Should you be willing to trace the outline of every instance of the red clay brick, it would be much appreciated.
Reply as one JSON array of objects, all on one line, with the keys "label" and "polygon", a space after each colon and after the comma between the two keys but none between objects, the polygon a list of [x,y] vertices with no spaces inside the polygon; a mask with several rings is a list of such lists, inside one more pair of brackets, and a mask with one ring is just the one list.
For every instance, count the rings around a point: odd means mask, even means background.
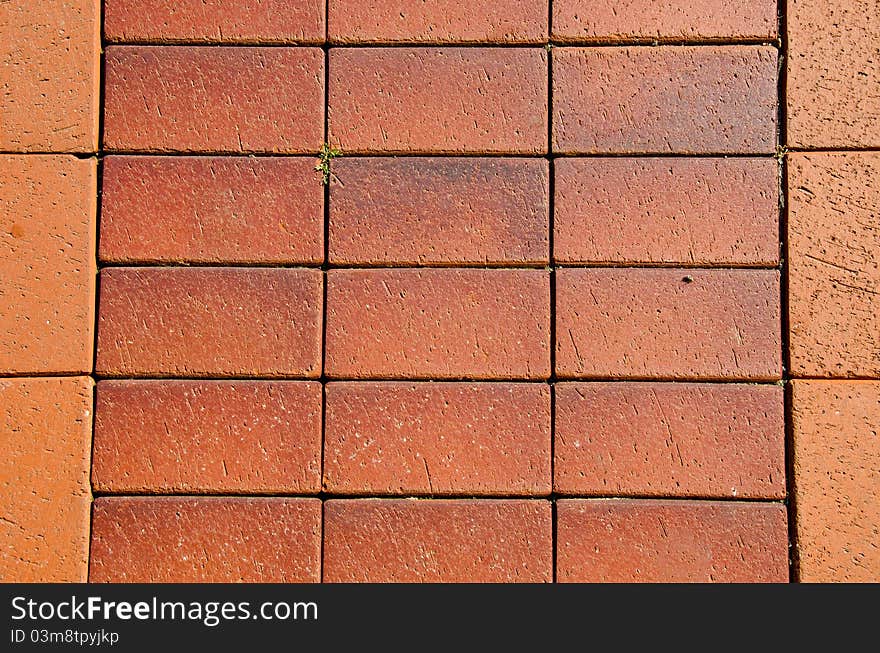
[{"label": "red clay brick", "polygon": [[323,139],[323,108],[324,92],[323,53],[319,48],[249,47],[111,46],[105,52],[104,147],[110,150],[208,152],[270,152],[303,153],[317,151]]},{"label": "red clay brick", "polygon": [[296,269],[201,268],[106,268],[101,273],[100,307],[98,333],[97,374],[111,376],[303,376],[315,379],[321,373],[322,273],[318,270]]},{"label": "red clay brick", "polygon": [[0,582],[86,582],[89,551],[89,518],[91,495],[88,478],[91,440],[92,381],[87,377],[0,379],[0,425],[4,452],[0,464]]},{"label": "red clay brick", "polygon": [[880,582],[880,502],[877,497],[880,481],[880,382],[799,381],[793,381],[792,405],[794,490],[794,502],[799,580],[804,582]]},{"label": "red clay brick", "polygon": [[93,152],[97,150],[98,130],[100,62],[100,0],[67,0],[63,2],[41,2],[33,0],[5,0],[0,11],[0,62],[3,72],[0,100],[0,151]]},{"label": "red clay brick", "polygon": [[453,383],[361,383],[332,383],[327,386],[324,468],[325,490],[343,494],[442,494],[547,495],[551,489],[550,387],[542,384],[503,383],[483,384]]},{"label": "red clay brick", "polygon": [[592,496],[661,496],[785,498],[785,437],[782,387],[775,386],[677,383],[562,383],[555,386],[556,399],[555,488],[557,493]]},{"label": "red clay brick", "polygon": [[96,491],[120,493],[205,493],[209,492],[276,493],[316,493],[320,490],[322,397],[320,384],[315,382],[193,381],[102,381],[98,386],[95,418],[93,484]]},{"label": "red clay brick", "polygon": [[555,164],[555,183],[554,256],[557,261],[568,263],[670,263],[705,265],[777,265],[779,258],[778,166],[774,159],[668,158],[589,158],[585,159],[558,159]]},{"label": "red clay brick", "polygon": [[[526,264],[547,263],[549,255],[549,174],[547,161],[538,159],[404,158],[343,158],[333,167],[339,181],[333,185],[330,209],[330,259],[333,263],[378,264]],[[383,188],[392,188],[394,192],[377,192]]]},{"label": "red clay brick", "polygon": [[781,378],[781,340],[779,274],[774,270],[757,270],[563,269],[556,272],[556,373],[562,377],[671,378],[774,380]]},{"label": "red clay brick", "polygon": [[401,269],[397,270],[331,270],[327,276],[326,373],[336,378],[548,378],[550,371],[549,274],[538,270],[504,270]]},{"label": "red clay brick", "polygon": [[876,81],[880,75],[880,28],[876,0],[787,0],[786,21],[788,34],[787,51],[787,137],[790,146],[828,148],[880,146],[880,95],[877,91]]},{"label": "red clay brick", "polygon": [[434,500],[430,501],[366,499],[362,500],[332,500],[325,503],[324,579],[328,582],[550,582],[552,578],[552,538],[551,505],[545,501],[503,500]]},{"label": "red clay brick", "polygon": [[561,582],[788,582],[788,542],[786,509],[783,504],[697,501],[574,500],[560,500],[557,506],[557,578]]},{"label": "red clay brick", "polygon": [[793,375],[832,377],[880,377],[880,300],[880,224],[877,220],[880,193],[876,181],[880,175],[880,153],[796,153],[789,156],[789,309],[791,366]]},{"label": "red clay brick", "polygon": [[323,43],[325,39],[325,0],[105,0],[104,25],[105,38],[110,42],[190,42],[223,43],[254,42],[265,43]]},{"label": "red clay brick", "polygon": [[323,189],[314,170],[314,160],[302,158],[182,157],[129,157],[111,156],[104,159],[99,256],[109,262],[320,263],[323,259]]},{"label": "red clay brick", "polygon": [[553,150],[565,153],[772,153],[776,146],[777,118],[777,51],[770,46],[557,48],[553,49]]},{"label": "red clay brick", "polygon": [[0,306],[0,373],[89,373],[92,367],[95,287],[95,220],[97,185],[95,159],[80,160],[71,156],[13,155],[0,157]]},{"label": "red clay brick", "polygon": [[547,52],[542,48],[337,48],[330,51],[329,112],[330,141],[349,152],[454,153],[543,153],[547,151],[547,97],[548,89]]},{"label": "red clay brick", "polygon": [[90,574],[90,582],[316,582],[320,581],[321,549],[321,502],[317,499],[257,498],[137,497],[133,498],[98,498],[94,504]]},{"label": "red clay brick", "polygon": [[536,43],[546,41],[548,32],[548,0],[492,0],[476,3],[463,2],[459,3],[427,2],[423,0],[329,0],[329,37],[334,42],[353,43],[360,42],[489,43]]},{"label": "red clay brick", "polygon": [[643,0],[612,0],[599,3],[588,0],[553,0],[553,36],[555,40],[586,42],[626,41],[630,42],[707,41],[746,39],[775,39],[777,35],[777,0]]}]

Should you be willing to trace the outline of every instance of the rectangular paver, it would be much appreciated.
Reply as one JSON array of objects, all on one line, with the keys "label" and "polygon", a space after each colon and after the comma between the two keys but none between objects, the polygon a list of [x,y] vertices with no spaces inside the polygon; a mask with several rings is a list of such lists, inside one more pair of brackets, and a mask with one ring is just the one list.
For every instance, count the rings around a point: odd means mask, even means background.
[{"label": "rectangular paver", "polygon": [[0,464],[0,582],[86,582],[88,567],[91,490],[89,484],[93,381],[88,377],[46,378],[21,379],[0,378],[0,430],[4,452]]},{"label": "rectangular paver", "polygon": [[784,408],[782,387],[770,385],[671,383],[560,383],[555,386],[555,437],[554,486],[557,493],[586,496],[631,496],[747,498],[783,499],[786,493]]},{"label": "rectangular paver", "polygon": [[788,581],[788,539],[786,509],[782,503],[687,501],[608,500],[572,500],[559,500],[557,507],[557,577],[560,582],[729,582],[746,583]]},{"label": "rectangular paver", "polygon": [[95,159],[81,159],[64,155],[1,155],[0,160],[0,374],[49,374],[89,373],[92,368],[94,340],[95,283],[95,248],[97,177]]},{"label": "rectangular paver", "polygon": [[333,48],[329,57],[329,136],[332,143],[350,152],[454,153],[501,153],[540,154],[547,151],[548,111],[548,54],[543,48]]},{"label": "rectangular paver", "polygon": [[195,157],[109,156],[104,159],[99,254],[102,262],[125,263],[296,263],[313,264],[322,262],[324,256],[323,191],[313,158],[279,157]]},{"label": "rectangular paver", "polygon": [[125,380],[99,382],[97,390],[92,481],[96,490],[105,493],[250,493],[315,494],[320,490],[322,389],[319,383],[299,381],[151,381]]},{"label": "rectangular paver", "polygon": [[318,378],[321,372],[322,276],[320,270],[287,268],[120,268],[104,268],[101,273],[96,373],[103,376],[219,377],[238,376],[296,377]]},{"label": "rectangular paver", "polygon": [[280,583],[319,582],[321,575],[321,502],[317,499],[290,498],[178,497],[146,497],[106,498],[95,499],[93,515],[89,581],[94,583],[271,582]]},{"label": "rectangular paver", "polygon": [[437,500],[430,501],[365,499],[361,500],[332,500],[325,503],[324,579],[328,582],[550,582],[552,578],[552,529],[551,504],[546,501],[512,500]]},{"label": "rectangular paver", "polygon": [[549,273],[542,270],[399,269],[395,270],[331,270],[327,277],[326,374],[336,378],[364,378],[457,379],[461,378],[530,379],[548,378],[550,371],[550,296]]},{"label": "rectangular paver", "polygon": [[777,118],[777,50],[768,46],[695,46],[691,47],[622,47],[580,48],[562,47],[553,49],[553,151],[565,153],[621,154],[628,153],[676,153],[699,154],[773,153],[776,146]]},{"label": "rectangular paver", "polygon": [[104,148],[111,151],[170,152],[259,152],[316,153],[323,141],[324,107],[324,54],[319,48],[257,47],[109,46],[105,52]]},{"label": "rectangular paver", "polygon": [[325,423],[324,484],[327,491],[342,494],[388,494],[547,495],[551,488],[550,388],[542,384],[510,383],[470,383],[355,382],[328,384]]},{"label": "rectangular paver", "polygon": [[549,166],[546,160],[519,158],[488,158],[428,157],[374,158],[339,159],[333,166],[335,177],[331,190],[329,222],[329,256],[332,264],[407,265],[547,264],[549,257]]},{"label": "rectangular paver", "polygon": [[777,380],[782,375],[779,273],[774,270],[723,270],[617,269],[562,269],[556,271],[556,374],[563,378],[663,378]]}]

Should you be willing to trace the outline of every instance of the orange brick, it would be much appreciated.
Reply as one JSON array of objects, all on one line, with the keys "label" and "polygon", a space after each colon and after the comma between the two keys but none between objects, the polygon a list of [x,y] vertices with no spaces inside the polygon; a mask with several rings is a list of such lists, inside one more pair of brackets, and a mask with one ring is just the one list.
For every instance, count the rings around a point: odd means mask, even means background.
[{"label": "orange brick", "polygon": [[779,174],[777,161],[769,158],[592,158],[559,158],[555,163],[554,258],[562,263],[675,263],[689,265],[748,265],[776,266],[779,259]]},{"label": "orange brick", "polygon": [[508,153],[539,154],[547,151],[548,91],[547,52],[542,48],[334,48],[329,53],[329,119],[330,141],[350,152],[450,153]]},{"label": "orange brick", "polygon": [[400,378],[453,379],[463,378],[532,379],[549,377],[550,319],[549,273],[537,270],[509,270],[400,269],[396,270],[330,270],[327,280],[326,374],[336,378]]},{"label": "orange brick", "polygon": [[480,42],[501,43],[537,43],[547,41],[548,15],[548,0],[485,0],[481,2],[428,3],[423,0],[329,0],[330,40],[344,43],[373,42],[476,43]]},{"label": "orange brick", "polygon": [[104,159],[99,254],[103,261],[129,263],[152,262],[232,263],[319,263],[323,261],[323,192],[311,158],[273,157],[193,157],[111,156]]},{"label": "orange brick", "polygon": [[62,2],[43,2],[35,0],[7,0],[0,5],[0,62],[3,68],[2,91],[0,98],[0,150],[22,152],[93,152],[97,150],[99,102],[100,56],[100,0],[66,0]]},{"label": "orange brick", "polygon": [[880,58],[877,54],[880,43],[880,28],[876,0],[786,0],[787,47],[787,133],[789,146],[831,148],[880,146],[880,96],[877,92],[876,81],[880,75]]},{"label": "orange brick", "polygon": [[775,39],[777,34],[777,0],[645,0],[608,0],[598,3],[587,0],[553,0],[553,35],[556,40],[583,42],[633,41],[646,43],[674,41],[708,41],[746,39]]},{"label": "orange brick", "polygon": [[771,153],[775,151],[777,126],[777,50],[768,46],[689,46],[651,48],[641,47],[553,48],[553,151],[564,153],[676,153],[701,154]]},{"label": "orange brick", "polygon": [[100,498],[95,500],[92,530],[92,542],[89,580],[96,583],[262,582],[283,583],[319,582],[321,573],[321,503],[319,499],[170,497],[136,497],[132,498]]},{"label": "orange brick", "polygon": [[786,509],[783,504],[694,501],[560,500],[557,507],[557,577],[560,582],[720,582],[728,583],[788,582],[788,541]]},{"label": "orange brick", "polygon": [[109,46],[105,54],[104,147],[109,150],[172,152],[261,152],[316,153],[323,141],[324,53],[318,48],[270,47]]},{"label": "orange brick", "polygon": [[880,153],[805,153],[789,155],[789,311],[791,367],[794,376],[849,377],[875,377],[880,376],[880,238],[880,226],[877,222],[880,193],[875,182],[880,172]]},{"label": "orange brick", "polygon": [[[364,158],[340,159],[333,167],[336,178],[331,188],[330,217],[330,261],[335,264],[409,264],[413,265],[452,264],[541,264],[549,260],[549,167],[546,160],[517,158],[400,157]],[[394,189],[382,193],[377,189]]]},{"label": "orange brick", "polygon": [[87,576],[91,493],[89,483],[91,438],[92,382],[88,377],[0,379],[0,428],[3,434],[4,453],[0,467],[0,582],[85,582]]},{"label": "orange brick", "polygon": [[325,0],[105,0],[104,25],[105,38],[111,42],[184,42],[229,43],[247,42],[258,43],[323,43],[325,36]]},{"label": "orange brick", "polygon": [[561,269],[556,272],[556,372],[562,378],[664,378],[776,380],[782,377],[779,273],[774,270],[602,269]]},{"label": "orange brick", "polygon": [[552,529],[551,506],[547,501],[499,500],[434,500],[430,501],[366,499],[362,500],[332,500],[325,503],[324,579],[328,582],[550,582],[552,578]]},{"label": "orange brick", "polygon": [[792,404],[794,490],[794,509],[799,580],[803,582],[880,582],[880,503],[878,495],[880,478],[880,382],[798,381],[793,381]]},{"label": "orange brick", "polygon": [[206,268],[105,268],[101,273],[100,305],[96,370],[102,376],[210,376],[319,377],[321,367],[322,272],[310,269]]},{"label": "orange brick", "polygon": [[550,391],[548,385],[517,383],[418,383],[398,382],[372,383],[356,382],[327,384],[324,468],[325,490],[342,494],[441,494],[548,495],[551,489]]},{"label": "orange brick", "polygon": [[95,289],[95,217],[97,188],[95,159],[80,160],[71,156],[13,155],[0,157],[0,306],[0,373],[88,373],[92,370]]},{"label": "orange brick", "polygon": [[765,498],[785,498],[785,439],[782,387],[730,384],[654,383],[560,383],[555,386],[556,397],[555,487],[557,493],[591,496],[670,496]]},{"label": "orange brick", "polygon": [[97,491],[119,493],[285,493],[316,494],[320,490],[322,386],[314,382],[280,381],[125,381],[100,381],[97,392],[94,440],[93,484]]}]

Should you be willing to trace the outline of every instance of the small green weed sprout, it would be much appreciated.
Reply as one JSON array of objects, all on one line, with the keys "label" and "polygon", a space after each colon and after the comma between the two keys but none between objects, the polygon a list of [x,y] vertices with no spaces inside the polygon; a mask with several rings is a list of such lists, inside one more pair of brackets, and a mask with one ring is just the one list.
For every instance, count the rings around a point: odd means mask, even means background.
[{"label": "small green weed sprout", "polygon": [[322,177],[321,179],[324,186],[329,185],[332,176],[331,167],[331,163],[333,159],[340,157],[342,153],[341,149],[335,148],[328,143],[324,143],[318,155],[319,163],[315,166],[315,170],[321,173]]}]

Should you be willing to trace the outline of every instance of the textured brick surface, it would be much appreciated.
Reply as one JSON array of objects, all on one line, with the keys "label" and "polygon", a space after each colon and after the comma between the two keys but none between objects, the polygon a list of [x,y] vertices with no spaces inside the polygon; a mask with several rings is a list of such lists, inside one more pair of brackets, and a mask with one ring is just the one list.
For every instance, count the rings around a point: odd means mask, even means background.
[{"label": "textured brick surface", "polygon": [[331,582],[550,582],[552,578],[552,537],[551,504],[545,501],[489,500],[441,500],[427,501],[367,499],[328,501],[325,505],[324,580]]},{"label": "textured brick surface", "polygon": [[880,224],[877,220],[880,196],[876,181],[880,172],[880,156],[876,153],[812,153],[789,155],[789,293],[791,365],[793,375],[841,377],[880,375],[880,237]]},{"label": "textured brick surface", "polygon": [[676,383],[562,383],[555,386],[555,490],[561,494],[593,496],[663,496],[785,498],[784,410],[782,388],[776,386]]},{"label": "textured brick surface", "polygon": [[289,269],[204,268],[106,268],[101,273],[96,372],[104,376],[320,376],[321,362],[322,277],[319,270]]},{"label": "textured brick surface", "polygon": [[632,41],[650,42],[659,41],[708,41],[764,38],[768,40],[777,36],[777,4],[775,0],[612,0],[599,3],[588,0],[553,0],[553,35],[556,40],[589,42]]},{"label": "textured brick surface", "polygon": [[0,4],[0,67],[3,71],[0,95],[0,151],[93,152],[97,149],[100,64],[100,0],[67,0],[63,3],[29,0],[7,0]]},{"label": "textured brick surface", "polygon": [[136,498],[98,498],[94,503],[90,568],[90,582],[319,582],[321,570],[321,502],[317,499],[252,498],[161,498],[140,497]]},{"label": "textured brick surface", "polygon": [[787,85],[787,130],[789,146],[836,148],[843,147],[880,147],[880,94],[875,83],[880,74],[880,20],[876,0],[787,0],[786,21],[788,30]]},{"label": "textured brick surface", "polygon": [[103,381],[98,385],[95,419],[93,481],[96,491],[122,493],[201,493],[205,492],[280,493],[316,493],[320,490],[321,442],[321,385],[314,382],[194,381]]},{"label": "textured brick surface", "polygon": [[549,273],[536,270],[401,270],[331,270],[327,276],[326,372],[331,377],[369,378],[547,378],[550,372]]},{"label": "textured brick surface", "polygon": [[779,273],[771,270],[740,270],[730,271],[642,269],[563,269],[556,272],[556,373],[562,377],[677,378],[773,380],[781,378],[780,306]]},{"label": "textured brick surface", "polygon": [[794,381],[792,404],[794,491],[797,555],[800,580],[804,582],[880,582],[880,443],[880,382]]},{"label": "textured brick surface", "polygon": [[91,437],[92,381],[86,377],[70,378],[0,379],[0,430],[4,452],[0,464],[0,582],[82,582],[86,581],[89,550],[89,510],[91,497],[88,477]]},{"label": "textured brick surface", "polygon": [[104,23],[105,38],[111,42],[210,42],[223,43],[248,42],[323,43],[325,36],[325,0],[105,0]]},{"label": "textured brick surface", "polygon": [[722,47],[666,47],[553,48],[553,149],[565,153],[771,153],[776,147],[777,106],[777,51],[769,46],[726,46]]},{"label": "textured brick surface", "polygon": [[560,582],[788,582],[787,520],[785,506],[781,504],[721,502],[602,500],[561,500],[557,508],[557,577]]},{"label": "textured brick surface", "polygon": [[94,159],[82,160],[69,156],[13,155],[0,157],[0,373],[88,373],[92,365],[94,312],[96,164]]},{"label": "textured brick surface", "polygon": [[489,0],[482,2],[426,2],[422,0],[329,0],[329,36],[333,42],[426,42],[433,43],[490,42],[533,43],[546,41],[548,24],[548,0]]},{"label": "textured brick surface", "polygon": [[[548,162],[536,159],[494,159],[405,157],[341,159],[332,167],[337,178],[331,191],[330,218],[330,261],[336,264],[530,264],[547,262],[549,255],[549,181]],[[376,192],[384,188],[393,188],[395,192]]]},{"label": "textured brick surface", "polygon": [[549,494],[551,487],[550,388],[538,384],[394,383],[362,383],[332,383],[327,386],[327,399],[324,468],[325,490],[343,494],[516,494],[520,495]]},{"label": "textured brick surface", "polygon": [[323,192],[311,158],[161,157],[132,157],[110,156],[104,160],[99,254],[102,260],[111,262],[318,263],[323,260]]},{"label": "textured brick surface", "polygon": [[350,152],[542,153],[547,151],[548,91],[547,52],[542,48],[376,48],[356,49],[341,48],[331,50],[329,62],[329,117],[330,141]]},{"label": "textured brick surface", "polygon": [[776,265],[779,258],[778,164],[772,159],[670,158],[588,158],[584,159],[560,159],[555,162],[555,181],[554,256],[557,261],[568,263],[669,263],[708,265]]},{"label": "textured brick surface", "polygon": [[110,46],[105,53],[104,147],[110,150],[210,152],[280,152],[293,153],[316,152],[323,140],[323,102],[324,92],[323,53],[317,48]]}]

